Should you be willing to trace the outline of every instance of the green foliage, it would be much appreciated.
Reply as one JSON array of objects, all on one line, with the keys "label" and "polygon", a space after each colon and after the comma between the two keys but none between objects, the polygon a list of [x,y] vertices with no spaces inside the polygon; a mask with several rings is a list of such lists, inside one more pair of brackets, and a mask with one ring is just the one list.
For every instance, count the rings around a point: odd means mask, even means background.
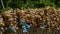
[{"label": "green foliage", "polygon": [[31,8],[37,8],[50,6],[53,7],[57,8],[55,7],[60,7],[60,0],[3,0],[6,8],[10,7],[11,8],[15,9],[16,8],[24,9]]}]

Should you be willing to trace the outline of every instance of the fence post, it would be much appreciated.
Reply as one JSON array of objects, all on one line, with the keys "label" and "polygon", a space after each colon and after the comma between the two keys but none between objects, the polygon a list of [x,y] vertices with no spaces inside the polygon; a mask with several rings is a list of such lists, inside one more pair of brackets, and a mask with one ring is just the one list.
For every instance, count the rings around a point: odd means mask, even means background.
[{"label": "fence post", "polygon": [[4,10],[4,7],[3,0],[1,0],[2,6]]}]

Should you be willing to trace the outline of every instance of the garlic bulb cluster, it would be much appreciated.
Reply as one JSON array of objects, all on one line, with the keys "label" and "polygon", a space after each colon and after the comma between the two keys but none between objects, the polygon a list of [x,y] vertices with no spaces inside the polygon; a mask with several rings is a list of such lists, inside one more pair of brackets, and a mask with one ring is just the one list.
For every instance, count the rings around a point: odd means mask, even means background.
[{"label": "garlic bulb cluster", "polygon": [[[39,29],[45,29],[50,31],[51,30],[51,28],[55,30],[59,30],[60,29],[60,9],[56,9],[52,7],[40,8],[38,9],[36,8],[36,9],[26,9],[26,10],[21,10],[17,8],[14,11],[13,9],[6,11],[2,12],[3,19],[2,18],[0,18],[1,19],[0,22],[3,22],[4,19],[4,22],[6,22],[6,25],[10,26],[15,28],[18,29],[19,27],[17,26],[22,25],[22,27],[26,30],[26,25],[27,27],[33,26],[33,27],[36,26],[36,28],[39,28]],[[3,24],[1,23],[1,24]],[[1,17],[1,16],[0,16]],[[17,27],[18,27],[18,28]],[[26,31],[27,32],[27,31]]]}]

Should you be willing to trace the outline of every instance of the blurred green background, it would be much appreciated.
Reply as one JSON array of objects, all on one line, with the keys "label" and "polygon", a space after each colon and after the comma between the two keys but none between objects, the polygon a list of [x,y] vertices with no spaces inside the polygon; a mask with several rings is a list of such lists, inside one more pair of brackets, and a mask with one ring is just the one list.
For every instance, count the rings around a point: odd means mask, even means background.
[{"label": "blurred green background", "polygon": [[3,0],[5,8],[8,9],[13,8],[13,9],[17,8],[21,9],[34,8],[40,8],[49,6],[53,7],[58,8],[60,7],[60,0]]}]

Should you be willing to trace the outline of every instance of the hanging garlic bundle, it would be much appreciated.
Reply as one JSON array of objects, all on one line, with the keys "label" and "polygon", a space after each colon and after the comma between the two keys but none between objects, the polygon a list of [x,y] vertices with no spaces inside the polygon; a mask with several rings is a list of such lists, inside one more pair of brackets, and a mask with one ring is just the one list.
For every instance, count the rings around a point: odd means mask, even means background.
[{"label": "hanging garlic bundle", "polygon": [[0,34],[2,34],[3,30],[4,31],[6,30],[3,28],[5,25],[1,14],[0,16]]},{"label": "hanging garlic bundle", "polygon": [[59,29],[59,25],[60,27],[59,23],[60,19],[59,21],[60,17],[59,18],[60,14],[59,16],[60,12],[60,11],[59,11],[56,9],[51,7],[47,7],[47,8],[36,9],[32,9],[22,10],[17,9],[16,12],[17,10],[17,14],[19,14],[20,18],[22,18],[25,23],[30,23],[31,26],[37,26],[39,28],[44,29],[51,30],[51,28],[55,29],[55,30]]},{"label": "hanging garlic bundle", "polygon": [[[47,8],[43,8],[37,9],[38,8],[34,9],[31,9],[21,10],[17,8],[18,9],[13,10],[13,9],[6,11],[2,12],[3,17],[5,22],[6,22],[6,25],[13,27],[16,29],[18,29],[17,26],[20,25],[22,25],[23,31],[23,32],[27,32],[27,28],[30,28],[32,25],[32,27],[36,26],[36,28],[41,29],[45,29],[49,31],[53,29],[54,30],[59,30],[60,28],[60,10],[58,9],[57,9],[50,7],[45,7]],[[19,26],[19,27],[20,27],[21,26]]]},{"label": "hanging garlic bundle", "polygon": [[11,10],[3,12],[2,14],[3,14],[5,21],[4,19],[6,26],[9,26],[5,28],[7,29],[6,30],[9,32],[12,31],[10,32],[14,32],[14,34],[16,34],[17,24],[18,23],[16,19],[17,18],[16,13],[12,8]]}]

